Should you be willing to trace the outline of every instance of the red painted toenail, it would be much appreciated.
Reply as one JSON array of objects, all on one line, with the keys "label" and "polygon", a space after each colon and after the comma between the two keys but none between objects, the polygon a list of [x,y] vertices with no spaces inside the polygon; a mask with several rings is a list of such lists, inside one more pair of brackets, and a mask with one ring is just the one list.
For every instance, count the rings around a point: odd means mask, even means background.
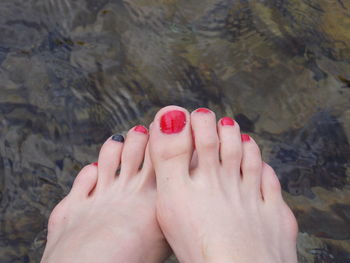
[{"label": "red painted toenail", "polygon": [[210,113],[211,111],[209,109],[205,108],[197,108],[199,109],[195,110],[195,112],[202,113]]},{"label": "red painted toenail", "polygon": [[173,110],[166,113],[161,117],[160,124],[160,128],[163,133],[168,134],[178,133],[182,131],[185,126],[186,122],[186,116],[184,112],[182,111],[177,110]]},{"label": "red painted toenail", "polygon": [[94,162],[94,163],[91,164],[95,166],[97,167],[98,166],[98,162]]},{"label": "red painted toenail", "polygon": [[241,138],[242,142],[246,142],[250,141],[250,136],[247,134],[241,134]]},{"label": "red painted toenail", "polygon": [[148,131],[144,126],[140,125],[134,127],[134,131],[146,134],[148,133]]},{"label": "red painted toenail", "polygon": [[229,117],[223,117],[220,121],[221,125],[224,126],[228,125],[229,126],[233,126],[235,123],[233,119]]}]

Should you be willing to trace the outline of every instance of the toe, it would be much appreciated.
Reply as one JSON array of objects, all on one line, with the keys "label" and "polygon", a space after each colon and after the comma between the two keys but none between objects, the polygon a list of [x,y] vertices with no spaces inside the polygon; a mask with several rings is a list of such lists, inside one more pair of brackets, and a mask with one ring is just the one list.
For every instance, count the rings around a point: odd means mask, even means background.
[{"label": "toe", "polygon": [[198,161],[199,167],[206,169],[216,169],[219,165],[219,142],[217,130],[216,119],[215,114],[211,111],[205,108],[200,108],[191,113],[191,122],[192,130],[194,137],[196,149],[198,156]]},{"label": "toe", "polygon": [[49,218],[48,223],[48,240],[51,240],[53,237],[56,230],[60,229],[60,225],[64,222],[64,219],[67,214],[67,203],[68,199],[67,196],[59,202],[52,211]]},{"label": "toe", "polygon": [[282,200],[281,187],[279,180],[275,172],[272,167],[265,163],[263,163],[262,173],[262,177],[261,182],[262,180],[261,189],[262,195],[265,202],[281,201]]},{"label": "toe", "polygon": [[129,131],[126,138],[123,149],[121,163],[121,167],[120,178],[126,178],[136,175],[143,161],[145,155],[145,151],[148,140],[148,130],[144,126],[138,125],[140,126],[136,126]]},{"label": "toe", "polygon": [[69,194],[62,200],[56,206],[51,213],[49,218],[48,225],[48,237],[51,241],[56,231],[56,229],[60,229],[60,225],[63,224],[65,219],[67,215],[67,208],[69,207],[69,203],[73,203],[77,201],[81,201],[82,199],[86,199],[96,186],[98,174],[97,173],[97,163],[93,163],[84,167],[79,173],[75,179],[71,190]]},{"label": "toe", "polygon": [[218,129],[220,140],[220,152],[221,162],[224,169],[230,173],[235,175],[239,178],[241,160],[242,156],[242,143],[241,139],[240,128],[238,124],[232,119],[228,117],[224,117],[219,121],[218,125]]},{"label": "toe", "polygon": [[115,180],[116,172],[120,164],[121,156],[123,148],[124,139],[123,135],[115,134],[106,141],[103,145],[100,151],[98,161],[98,177],[97,190],[105,189],[107,187]]},{"label": "toe", "polygon": [[140,173],[140,177],[142,178],[140,182],[141,185],[147,187],[150,185],[155,187],[156,185],[156,179],[154,170],[151,159],[150,155],[149,142],[146,147],[144,160],[142,166]]},{"label": "toe", "polygon": [[[276,216],[280,215],[283,219],[283,224],[280,225],[284,228],[283,232],[287,236],[291,236],[294,241],[296,240],[298,231],[298,226],[297,222],[293,213],[289,207],[283,199],[281,187],[279,180],[275,172],[272,167],[265,163],[263,163],[262,168],[262,179],[261,190],[264,201],[265,207],[267,212]],[[294,251],[295,247],[294,248],[290,251]]]},{"label": "toe", "polygon": [[190,165],[190,170],[192,170],[198,167],[198,155],[196,150],[194,150],[191,160]]},{"label": "toe", "polygon": [[190,116],[187,110],[176,106],[169,106],[160,110],[156,115],[150,130],[150,153],[152,161],[157,177],[157,185],[164,189],[163,184],[172,185],[169,181],[183,179],[186,175],[188,176],[189,165],[193,150],[193,146],[190,122]]},{"label": "toe", "polygon": [[97,182],[98,175],[97,172],[97,163],[96,163],[85,166],[82,170],[81,170],[75,179],[70,194],[69,192],[69,196],[80,198],[87,198],[92,190],[93,190]]},{"label": "toe", "polygon": [[142,166],[142,170],[143,172],[148,174],[149,173],[154,172],[154,171],[150,155],[149,142],[148,143],[146,147],[144,160]]},{"label": "toe", "polygon": [[241,165],[242,181],[244,189],[244,192],[250,196],[257,197],[261,199],[262,198],[260,189],[261,183],[262,166],[262,162],[260,150],[258,146],[255,142],[250,136],[246,134],[242,134],[241,138],[242,142],[242,160]]}]

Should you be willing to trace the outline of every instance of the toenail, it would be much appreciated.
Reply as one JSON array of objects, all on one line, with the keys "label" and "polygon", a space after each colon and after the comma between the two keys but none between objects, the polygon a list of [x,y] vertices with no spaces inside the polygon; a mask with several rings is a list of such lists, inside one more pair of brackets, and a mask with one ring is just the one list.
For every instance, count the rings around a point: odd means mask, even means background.
[{"label": "toenail", "polygon": [[94,162],[93,164],[92,162],[92,165],[97,167],[98,166],[98,162]]},{"label": "toenail", "polygon": [[199,109],[195,110],[195,112],[202,113],[210,113],[211,111],[209,109],[205,108],[197,108]]},{"label": "toenail", "polygon": [[148,131],[144,126],[140,125],[134,127],[134,131],[146,134],[148,133]]},{"label": "toenail", "polygon": [[163,133],[168,134],[178,133],[182,131],[186,124],[186,116],[184,112],[182,111],[176,110],[172,110],[174,111],[169,111],[162,115],[160,122],[160,128]]},{"label": "toenail", "polygon": [[123,143],[124,141],[124,137],[122,135],[116,134],[112,136],[112,140]]},{"label": "toenail", "polygon": [[228,126],[226,125],[230,126],[234,126],[235,123],[233,119],[229,117],[223,117],[220,121],[221,125],[224,126]]},{"label": "toenail", "polygon": [[250,136],[247,134],[241,134],[241,136],[242,142],[246,142],[250,141]]}]

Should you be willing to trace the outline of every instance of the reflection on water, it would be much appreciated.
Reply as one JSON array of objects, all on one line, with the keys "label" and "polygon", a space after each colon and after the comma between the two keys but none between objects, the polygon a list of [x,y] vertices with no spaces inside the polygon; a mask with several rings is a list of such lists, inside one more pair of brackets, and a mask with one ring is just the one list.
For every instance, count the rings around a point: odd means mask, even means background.
[{"label": "reflection on water", "polygon": [[343,0],[171,0],[76,0],[2,0],[0,4],[0,179],[0,262],[38,262],[45,242],[46,221],[51,209],[69,190],[74,177],[82,166],[95,160],[98,149],[105,138],[116,131],[123,132],[132,125],[140,123],[149,124],[155,112],[162,106],[176,104],[192,109],[201,106],[211,107],[219,116],[227,115],[235,116],[243,129],[252,134],[263,148],[264,157],[277,170],[283,186],[285,197],[297,216],[300,228],[298,247],[300,262],[350,262],[350,106],[350,2]]}]

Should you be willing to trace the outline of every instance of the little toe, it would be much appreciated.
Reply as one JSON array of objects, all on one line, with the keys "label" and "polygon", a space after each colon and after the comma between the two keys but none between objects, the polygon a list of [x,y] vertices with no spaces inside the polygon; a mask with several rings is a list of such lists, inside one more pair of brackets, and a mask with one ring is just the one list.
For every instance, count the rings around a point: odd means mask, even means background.
[{"label": "little toe", "polygon": [[97,164],[98,163],[94,163],[86,166],[81,170],[75,179],[71,190],[69,194],[69,196],[80,198],[87,198],[96,185],[98,179]]},{"label": "little toe", "polygon": [[186,109],[176,106],[169,106],[160,110],[156,115],[150,130],[150,142],[149,140],[150,153],[153,165],[157,175],[157,186],[160,186],[160,190],[163,191],[165,183],[171,187],[176,187],[176,184],[172,184],[168,181],[176,180],[178,182],[189,175],[189,167],[190,161],[193,151],[193,145],[190,122],[190,115]]},{"label": "little toe", "polygon": [[144,126],[138,125],[140,126],[136,126],[129,131],[126,138],[123,149],[121,163],[121,167],[120,178],[129,178],[132,176],[136,175],[140,168],[143,161],[145,155],[145,151],[148,140],[148,130]]},{"label": "little toe", "polygon": [[198,163],[199,167],[206,169],[216,169],[220,165],[219,156],[219,141],[216,122],[215,113],[205,108],[200,108],[191,113],[191,124],[197,152],[198,156]]},{"label": "little toe", "polygon": [[265,202],[281,201],[283,200],[281,190],[281,186],[278,178],[275,172],[272,167],[265,163],[263,163],[262,175],[262,179],[261,190],[263,198]]},{"label": "little toe", "polygon": [[262,166],[262,162],[260,150],[258,146],[254,140],[250,136],[246,134],[241,134],[242,146],[242,160],[241,164],[242,182],[245,191],[249,196],[253,196],[262,199],[261,192],[261,184]]},{"label": "little toe", "polygon": [[60,229],[60,225],[64,224],[64,220],[67,215],[67,209],[69,206],[69,204],[73,204],[87,198],[92,191],[96,185],[98,176],[96,163],[85,166],[82,170],[81,170],[75,179],[71,190],[68,195],[57,204],[51,213],[49,218],[48,225],[48,239],[52,240],[55,236],[56,230]]},{"label": "little toe", "polygon": [[115,134],[106,141],[101,148],[99,155],[98,162],[98,175],[97,191],[104,189],[114,182],[117,170],[120,164],[121,156],[123,148],[124,140],[123,135]]},{"label": "little toe", "polygon": [[239,178],[240,172],[240,167],[242,156],[242,143],[241,139],[240,128],[238,124],[232,119],[228,117],[224,117],[219,121],[218,125],[218,129],[220,140],[220,153],[221,161],[222,165],[225,170]]},{"label": "little toe", "polygon": [[[286,236],[290,237],[294,241],[291,245],[293,246],[288,250],[293,252],[295,248],[295,244],[297,236],[298,230],[298,226],[297,222],[293,213],[289,207],[285,202],[282,195],[282,191],[280,183],[278,178],[273,168],[267,164],[263,162],[262,168],[261,191],[265,206],[267,208],[266,212],[271,213],[271,211],[277,211],[279,212],[274,212],[275,214],[283,217],[283,227],[285,228],[284,232]],[[295,256],[291,255],[286,258],[291,258]]]}]

